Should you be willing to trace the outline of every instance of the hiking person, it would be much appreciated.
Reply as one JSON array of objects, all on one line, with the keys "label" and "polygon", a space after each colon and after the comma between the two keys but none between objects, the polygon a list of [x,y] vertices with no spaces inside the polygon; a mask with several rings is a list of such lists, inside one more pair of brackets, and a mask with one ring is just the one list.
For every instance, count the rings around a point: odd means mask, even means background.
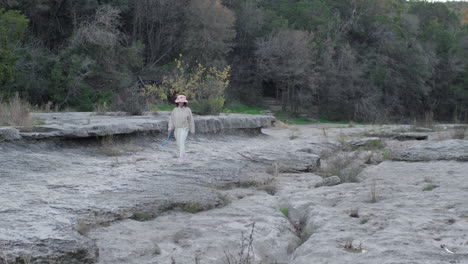
[{"label": "hiking person", "polygon": [[178,95],[175,101],[177,107],[173,109],[170,116],[168,128],[168,133],[174,131],[174,135],[176,139],[177,145],[179,149],[179,160],[186,160],[185,149],[185,141],[187,137],[189,132],[193,135],[195,134],[195,129],[194,122],[191,109],[187,105],[188,102],[185,95]]}]

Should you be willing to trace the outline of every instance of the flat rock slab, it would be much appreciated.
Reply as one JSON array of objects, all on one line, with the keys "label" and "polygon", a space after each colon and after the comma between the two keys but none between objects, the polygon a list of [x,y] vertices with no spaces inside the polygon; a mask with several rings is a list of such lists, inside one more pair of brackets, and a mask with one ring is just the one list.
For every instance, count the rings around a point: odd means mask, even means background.
[{"label": "flat rock slab", "polygon": [[421,161],[444,160],[449,160],[468,161],[468,140],[461,140],[451,139],[453,140],[434,141],[430,141],[410,147],[407,150],[393,154],[393,159],[403,161]]},{"label": "flat rock slab", "polygon": [[317,170],[320,166],[320,156],[301,151],[293,151],[286,149],[265,149],[258,151],[251,151],[242,153],[238,153],[247,159],[259,163],[266,164],[273,167],[273,170],[277,170],[280,172],[312,172]]},{"label": "flat rock slab", "polygon": [[381,139],[378,137],[367,137],[363,138],[360,138],[350,139],[345,142],[353,147],[353,149],[357,149],[357,148],[372,144],[380,144]]},{"label": "flat rock slab", "polygon": [[[45,122],[47,124],[38,126],[20,128],[20,135],[24,138],[42,139],[55,137],[66,138],[79,138],[145,132],[150,132],[167,133],[168,120],[170,112],[162,111],[155,115],[129,116],[119,113],[115,113],[107,115],[97,115],[93,113],[81,112],[55,113],[33,113],[32,116]],[[222,114],[218,116],[194,116],[196,131],[198,133],[218,133],[225,130],[252,129],[258,129],[271,126],[274,117],[262,115],[232,114]]]}]

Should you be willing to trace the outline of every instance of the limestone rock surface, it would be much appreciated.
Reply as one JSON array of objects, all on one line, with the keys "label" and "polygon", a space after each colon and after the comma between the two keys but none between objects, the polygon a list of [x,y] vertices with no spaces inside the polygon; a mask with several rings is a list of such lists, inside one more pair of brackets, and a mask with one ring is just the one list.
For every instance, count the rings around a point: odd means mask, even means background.
[{"label": "limestone rock surface", "polygon": [[400,152],[395,153],[393,158],[396,160],[405,161],[422,161],[445,160],[449,160],[468,161],[468,140],[462,140],[453,139],[449,140],[435,141],[430,141],[409,147],[408,149]]},{"label": "limestone rock surface", "polygon": [[[25,138],[29,138],[40,139],[58,137],[63,138],[80,138],[122,134],[143,133],[167,133],[168,120],[170,112],[162,111],[155,115],[129,116],[122,114],[115,113],[112,115],[96,115],[92,113],[79,112],[59,113],[32,113],[34,117],[45,122],[45,125],[34,126],[30,131],[19,133]],[[270,127],[274,117],[270,116],[239,114],[222,114],[218,116],[194,116],[195,125],[197,133],[218,133],[222,131],[237,130],[258,130],[263,127]]]},{"label": "limestone rock surface", "polygon": [[20,134],[18,130],[12,127],[0,127],[0,141],[8,141],[17,140],[21,138]]}]

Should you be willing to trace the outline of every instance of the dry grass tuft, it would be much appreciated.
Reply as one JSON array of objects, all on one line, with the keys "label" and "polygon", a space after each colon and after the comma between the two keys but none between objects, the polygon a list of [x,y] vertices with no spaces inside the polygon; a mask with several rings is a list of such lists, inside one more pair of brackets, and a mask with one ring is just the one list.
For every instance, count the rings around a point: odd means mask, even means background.
[{"label": "dry grass tuft", "polygon": [[97,115],[106,115],[110,108],[109,107],[105,101],[103,104],[98,104],[94,105],[94,114]]},{"label": "dry grass tuft", "polygon": [[113,135],[111,134],[104,136],[101,140],[101,144],[102,148],[101,150],[103,154],[111,157],[115,157],[123,155],[123,151],[117,146],[116,141]]},{"label": "dry grass tuft", "polygon": [[343,247],[345,251],[352,253],[361,253],[365,252],[365,251],[362,246],[362,243],[359,244],[359,246],[354,246],[353,244],[353,240],[351,239],[347,241],[346,241]]},{"label": "dry grass tuft", "polygon": [[240,248],[238,253],[234,255],[229,252],[229,250],[224,250],[225,260],[224,258],[224,263],[227,264],[251,264],[255,263],[255,256],[253,246],[255,226],[255,221],[254,223],[253,221],[251,230],[249,235],[246,236],[244,232],[241,233],[241,235]]},{"label": "dry grass tuft", "polygon": [[341,182],[358,182],[358,176],[362,169],[359,165],[357,160],[358,158],[356,154],[346,153],[340,153],[330,157],[325,161],[325,165],[320,171],[320,175],[324,177],[337,176],[341,179]]},{"label": "dry grass tuft", "polygon": [[9,102],[4,102],[0,101],[0,125],[13,126],[28,126],[33,125],[29,115],[31,107],[30,104],[20,99],[17,93],[13,98],[11,98]]}]

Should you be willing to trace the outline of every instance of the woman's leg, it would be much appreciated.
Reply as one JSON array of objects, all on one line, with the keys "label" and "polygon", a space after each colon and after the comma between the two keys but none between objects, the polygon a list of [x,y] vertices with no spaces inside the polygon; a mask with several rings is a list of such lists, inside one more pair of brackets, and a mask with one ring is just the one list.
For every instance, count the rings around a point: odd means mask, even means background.
[{"label": "woman's leg", "polygon": [[175,130],[175,134],[176,140],[179,150],[179,156],[180,158],[184,158],[185,156],[185,142],[188,134],[188,130],[184,128],[176,128]]}]

